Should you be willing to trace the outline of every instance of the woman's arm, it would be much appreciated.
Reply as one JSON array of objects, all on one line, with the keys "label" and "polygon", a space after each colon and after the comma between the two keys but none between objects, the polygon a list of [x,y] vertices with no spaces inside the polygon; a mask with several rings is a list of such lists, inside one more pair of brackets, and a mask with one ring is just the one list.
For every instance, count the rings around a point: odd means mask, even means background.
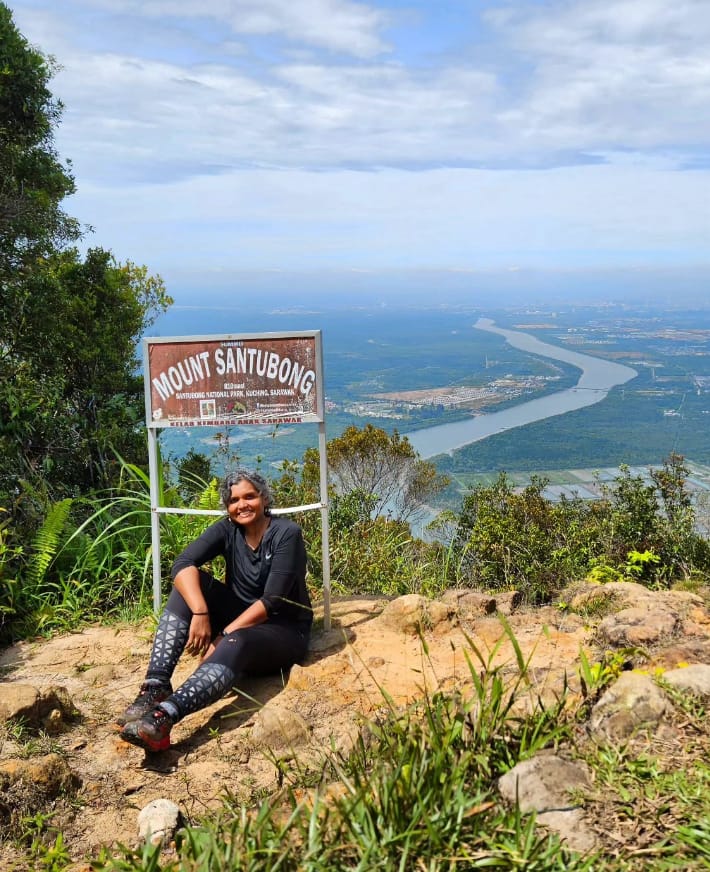
[{"label": "woman's arm", "polygon": [[258,625],[266,621],[268,616],[265,606],[261,600],[256,600],[243,612],[233,621],[224,628],[223,635],[233,632],[237,630]]},{"label": "woman's arm", "polygon": [[199,569],[195,566],[187,566],[178,572],[173,581],[174,587],[181,595],[190,609],[193,613],[190,623],[189,634],[185,650],[190,654],[197,655],[204,653],[210,647],[211,637],[211,625],[207,605],[201,590],[199,579]]},{"label": "woman's arm", "polygon": [[192,612],[186,651],[195,655],[203,654],[209,647],[212,633],[207,604],[201,590],[199,576],[199,567],[225,551],[225,534],[224,523],[220,521],[207,528],[204,533],[188,545],[176,559],[172,568],[173,585],[181,595]]},{"label": "woman's arm", "polygon": [[220,555],[224,555],[227,545],[227,534],[229,522],[225,518],[208,527],[203,533],[191,542],[178,556],[175,560],[172,567],[171,576],[174,581],[183,569],[190,567],[200,567]]},{"label": "woman's arm", "polygon": [[306,552],[301,529],[296,524],[292,524],[272,540],[271,546],[273,550],[270,569],[261,598],[268,615],[277,614],[285,606],[297,605],[299,583],[306,577]]}]

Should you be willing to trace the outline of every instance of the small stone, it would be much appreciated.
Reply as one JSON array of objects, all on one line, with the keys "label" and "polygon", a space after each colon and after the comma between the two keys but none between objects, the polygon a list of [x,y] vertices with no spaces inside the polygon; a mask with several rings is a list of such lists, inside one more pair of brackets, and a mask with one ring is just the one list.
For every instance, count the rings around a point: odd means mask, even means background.
[{"label": "small stone", "polygon": [[522,602],[522,594],[518,591],[507,591],[509,592],[496,593],[495,597],[496,611],[506,616],[511,615],[519,607]]},{"label": "small stone", "polygon": [[56,734],[62,731],[64,724],[62,713],[59,709],[52,709],[44,720],[43,724],[45,731],[49,734]]},{"label": "small stone", "polygon": [[160,844],[167,845],[173,838],[182,821],[182,815],[178,806],[170,800],[161,798],[152,801],[140,811],[138,816],[139,836],[144,842],[156,845]]},{"label": "small stone", "polygon": [[452,605],[430,600],[418,594],[410,594],[399,597],[387,604],[381,615],[382,622],[391,629],[410,635],[415,635],[429,631],[441,624],[449,621],[454,614],[455,609]]},{"label": "small stone", "polygon": [[520,762],[499,779],[498,788],[502,796],[511,804],[518,803],[521,813],[537,812],[536,822],[556,832],[569,847],[580,852],[595,849],[595,838],[585,823],[583,812],[580,807],[583,803],[582,796],[591,788],[591,780],[588,768],[584,764],[567,760],[551,754],[540,754],[533,758]]},{"label": "small stone", "polygon": [[648,675],[628,672],[622,674],[612,686],[608,688],[591,712],[589,724],[591,733],[599,738],[610,741],[620,741],[628,738],[641,729],[656,729],[661,719],[670,709],[669,700]]},{"label": "small stone", "polygon": [[701,696],[710,697],[710,665],[702,664],[697,664],[668,671],[663,674],[663,679],[675,687],[686,690]]},{"label": "small stone", "polygon": [[309,669],[298,664],[294,664],[290,669],[288,681],[288,687],[293,690],[306,690],[312,685],[313,681]]},{"label": "small stone", "polygon": [[473,615],[478,615],[491,614],[495,612],[497,607],[497,603],[496,598],[481,592],[468,589],[456,589],[452,588],[445,591],[441,598],[442,602],[455,606],[459,611]]},{"label": "small stone", "polygon": [[83,673],[84,681],[88,684],[95,686],[104,686],[116,678],[118,674],[115,666],[108,664],[103,664],[98,666],[94,666],[88,669]]},{"label": "small stone", "polygon": [[308,726],[302,717],[291,710],[272,704],[268,704],[257,713],[251,735],[252,742],[258,746],[276,750],[290,749],[308,742],[310,735]]}]

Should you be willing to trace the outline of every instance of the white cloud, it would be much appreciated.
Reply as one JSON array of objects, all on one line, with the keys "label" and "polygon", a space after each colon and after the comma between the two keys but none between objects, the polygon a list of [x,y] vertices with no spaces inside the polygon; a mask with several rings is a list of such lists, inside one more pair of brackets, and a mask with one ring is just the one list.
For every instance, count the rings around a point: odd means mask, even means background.
[{"label": "white cloud", "polygon": [[56,55],[63,68],[53,87],[67,107],[57,140],[61,153],[73,160],[79,193],[73,202],[81,219],[99,228],[98,241],[128,257],[165,268],[169,263],[230,270],[236,262],[262,269],[341,265],[366,269],[413,263],[465,270],[488,264],[555,262],[696,260],[708,249],[710,138],[710,17],[704,0],[513,0],[476,20],[472,3],[469,32],[450,30],[438,6],[414,0],[404,29],[390,26],[408,14],[397,4],[332,0],[206,0],[199,4],[162,0],[14,0],[16,22],[32,42]]},{"label": "white cloud", "polygon": [[658,0],[589,0],[583,3],[553,3],[489,16],[501,29],[502,38],[530,64],[531,73],[520,94],[517,105],[508,108],[507,117],[518,122],[525,136],[545,147],[605,148],[639,148],[708,146],[710,139],[710,59],[707,53],[710,22],[706,0],[680,0],[671,4]]},{"label": "white cloud", "polygon": [[116,14],[130,14],[137,17],[157,19],[173,18],[182,19],[211,19],[226,27],[234,34],[270,36],[276,35],[293,42],[363,58],[372,57],[387,50],[387,44],[379,35],[388,20],[386,14],[374,5],[346,0],[222,0],[203,0],[199,4],[180,0],[92,0],[95,4]]},{"label": "white cloud", "polygon": [[96,177],[117,161],[132,166],[131,174],[147,177],[152,173],[167,178],[213,171],[215,167],[255,166],[312,167],[475,161],[500,152],[490,119],[496,84],[489,75],[465,70],[443,69],[424,79],[396,65],[372,67],[289,65],[272,70],[272,78],[257,80],[227,66],[194,66],[189,69],[156,61],[137,61],[124,55],[83,56],[78,63],[67,66],[57,81],[68,108],[59,134],[63,152],[76,156],[77,166]]},{"label": "white cloud", "polygon": [[[446,65],[408,64],[394,58],[349,62],[353,53],[365,58],[382,50],[385,13],[372,5],[330,0],[237,2],[210,0],[198,5],[168,0],[92,0],[92,5],[115,15],[135,15],[135,25],[161,22],[150,45],[170,45],[167,35],[214,20],[228,29],[213,45],[195,31],[173,58],[150,56],[144,42],[118,44],[109,52],[71,43],[72,31],[66,20],[48,11],[45,25],[35,12],[28,20],[41,36],[54,33],[50,47],[65,66],[56,83],[67,109],[59,140],[63,151],[90,177],[171,179],[245,166],[311,167],[455,165],[533,167],[586,162],[615,151],[661,150],[679,162],[707,147],[710,139],[710,60],[706,54],[708,26],[702,3],[683,0],[670,6],[659,0],[593,0],[518,5],[488,14],[500,46],[493,62],[484,63],[473,51],[448,59]],[[270,57],[242,45],[242,55],[234,57],[231,36],[259,33],[287,35],[294,45],[328,45],[340,54],[296,62],[273,46]],[[108,37],[106,30],[95,41],[103,47]],[[351,48],[336,44],[336,31]]]}]

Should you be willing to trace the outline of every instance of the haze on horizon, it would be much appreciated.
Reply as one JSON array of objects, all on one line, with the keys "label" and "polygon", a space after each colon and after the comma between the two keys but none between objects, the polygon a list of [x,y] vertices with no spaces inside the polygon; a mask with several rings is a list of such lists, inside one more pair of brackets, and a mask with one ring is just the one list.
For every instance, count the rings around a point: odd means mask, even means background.
[{"label": "haze on horizon", "polygon": [[510,301],[581,298],[704,302],[710,271],[710,18],[705,0],[511,0],[505,4],[484,0],[374,0],[206,0],[198,5],[162,0],[8,0],[17,25],[30,42],[55,57],[61,69],[51,86],[66,108],[56,139],[61,157],[72,161],[78,192],[66,202],[68,211],[93,228],[85,244],[103,246],[162,275],[179,304],[268,296],[276,304],[342,299]]}]

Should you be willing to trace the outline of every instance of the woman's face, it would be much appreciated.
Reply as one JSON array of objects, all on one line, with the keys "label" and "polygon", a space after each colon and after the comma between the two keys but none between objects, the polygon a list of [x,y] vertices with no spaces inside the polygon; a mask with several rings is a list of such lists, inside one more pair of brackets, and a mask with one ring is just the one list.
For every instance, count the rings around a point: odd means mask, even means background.
[{"label": "woman's face", "polygon": [[256,489],[252,483],[244,479],[231,487],[231,495],[227,508],[229,517],[236,523],[246,527],[250,526],[261,521],[265,515],[264,499]]}]

